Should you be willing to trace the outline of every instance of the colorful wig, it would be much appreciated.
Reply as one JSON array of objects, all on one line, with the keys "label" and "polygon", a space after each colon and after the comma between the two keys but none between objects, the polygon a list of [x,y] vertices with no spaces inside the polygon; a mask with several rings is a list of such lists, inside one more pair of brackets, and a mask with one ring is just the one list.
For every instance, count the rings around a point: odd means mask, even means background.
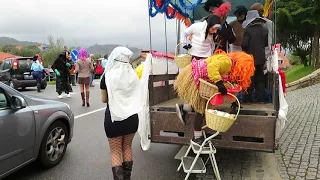
[{"label": "colorful wig", "polygon": [[228,15],[231,10],[231,4],[228,2],[223,3],[220,7],[219,7],[214,10],[214,15],[216,15],[220,17],[228,16]]},{"label": "colorful wig", "polygon": [[237,84],[241,86],[244,91],[245,91],[250,87],[251,83],[251,78],[254,74],[255,70],[254,61],[254,57],[251,55],[247,54],[244,52],[237,52],[233,53],[228,53],[228,56],[232,59],[233,63],[233,66],[230,74],[229,75],[229,81],[230,81]]},{"label": "colorful wig", "polygon": [[79,55],[79,59],[84,60],[82,61],[86,60],[87,56],[88,58],[88,53],[86,49],[84,48],[82,48],[80,49],[78,55],[79,53],[78,57]]},{"label": "colorful wig", "polygon": [[210,12],[211,8],[217,8],[223,4],[224,3],[223,0],[208,0],[207,2],[206,0],[204,7],[205,11]]}]

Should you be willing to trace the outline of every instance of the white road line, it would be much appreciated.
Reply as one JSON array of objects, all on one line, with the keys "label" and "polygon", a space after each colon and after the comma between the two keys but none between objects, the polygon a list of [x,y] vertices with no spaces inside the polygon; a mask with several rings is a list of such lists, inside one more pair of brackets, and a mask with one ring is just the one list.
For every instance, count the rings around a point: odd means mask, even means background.
[{"label": "white road line", "polygon": [[95,110],[82,114],[79,115],[74,117],[74,119],[77,119],[91,114],[107,109],[105,107],[103,108],[102,108]]}]

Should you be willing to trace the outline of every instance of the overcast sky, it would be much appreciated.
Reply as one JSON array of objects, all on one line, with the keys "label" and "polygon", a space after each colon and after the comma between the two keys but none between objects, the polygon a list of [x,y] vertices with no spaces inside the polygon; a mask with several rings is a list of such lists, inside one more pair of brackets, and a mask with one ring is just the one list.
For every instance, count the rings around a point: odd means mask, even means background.
[{"label": "overcast sky", "polygon": [[[45,43],[47,35],[59,36],[63,37],[67,46],[83,46],[87,47],[94,44],[119,44],[128,45],[144,49],[149,49],[148,5],[147,0],[92,0],[88,1],[84,0],[1,0],[0,11],[0,23],[1,21],[0,35],[14,38],[21,40],[33,41]],[[165,48],[164,17],[160,14],[151,19],[152,27],[152,41],[153,49],[164,52]],[[172,50],[176,43],[176,20],[167,20],[167,30],[169,51]]]}]

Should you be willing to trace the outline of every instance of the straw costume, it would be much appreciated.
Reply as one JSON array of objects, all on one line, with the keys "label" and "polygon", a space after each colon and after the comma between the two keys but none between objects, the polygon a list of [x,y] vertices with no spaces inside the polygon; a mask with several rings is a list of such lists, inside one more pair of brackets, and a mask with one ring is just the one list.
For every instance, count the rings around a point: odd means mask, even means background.
[{"label": "straw costume", "polygon": [[199,90],[199,78],[204,79],[212,83],[216,83],[224,79],[222,75],[227,75],[227,80],[233,83],[237,84],[245,91],[251,84],[251,76],[253,76],[255,68],[254,67],[254,60],[252,56],[243,52],[229,53],[227,54],[223,52],[222,53],[214,55],[208,58],[203,61],[195,61],[191,64],[187,66],[183,71],[179,73],[175,82],[174,83],[174,87],[177,91],[179,97],[191,105],[194,110],[198,113],[203,114],[205,110],[205,105],[207,100],[200,97]]}]

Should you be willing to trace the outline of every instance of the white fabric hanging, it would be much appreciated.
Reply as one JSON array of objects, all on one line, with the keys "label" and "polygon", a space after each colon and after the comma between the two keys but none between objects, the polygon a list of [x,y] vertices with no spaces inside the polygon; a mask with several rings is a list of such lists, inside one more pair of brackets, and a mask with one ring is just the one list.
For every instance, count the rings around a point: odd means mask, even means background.
[{"label": "white fabric hanging", "polygon": [[138,113],[142,110],[141,95],[141,83],[137,75],[133,69],[130,63],[130,59],[133,53],[133,52],[126,47],[116,47],[112,52],[109,57],[106,65],[104,74],[105,76],[105,82],[107,87],[109,108],[111,114],[111,118],[112,122],[116,121],[120,121],[124,120],[133,115]]},{"label": "white fabric hanging", "polygon": [[278,83],[279,91],[279,106],[278,117],[276,123],[276,139],[278,139],[279,138],[281,133],[285,126],[285,124],[287,120],[288,108],[288,104],[286,100],[283,92],[282,81],[281,77],[278,71],[279,65],[278,67],[279,58],[278,54],[278,50],[276,47],[273,52],[273,55],[269,63],[268,71],[272,71],[277,73],[279,80],[279,85]]},{"label": "white fabric hanging", "polygon": [[288,108],[288,104],[285,98],[283,91],[282,85],[282,81],[280,76],[278,72],[279,80],[279,107],[278,118],[276,124],[276,138],[277,140],[280,136],[280,132],[281,133],[285,126],[285,124],[287,120]]},{"label": "white fabric hanging", "polygon": [[141,94],[144,94],[141,98],[141,102],[143,103],[143,107],[141,112],[137,115],[139,115],[139,123],[138,132],[140,136],[141,140],[140,143],[142,150],[146,151],[150,148],[151,140],[149,139],[149,135],[151,135],[151,129],[149,107],[149,90],[148,88],[149,76],[151,73],[152,67],[151,69],[151,64],[152,54],[148,53],[144,64],[144,68],[143,73],[141,79],[141,85],[142,83],[141,90]]}]

